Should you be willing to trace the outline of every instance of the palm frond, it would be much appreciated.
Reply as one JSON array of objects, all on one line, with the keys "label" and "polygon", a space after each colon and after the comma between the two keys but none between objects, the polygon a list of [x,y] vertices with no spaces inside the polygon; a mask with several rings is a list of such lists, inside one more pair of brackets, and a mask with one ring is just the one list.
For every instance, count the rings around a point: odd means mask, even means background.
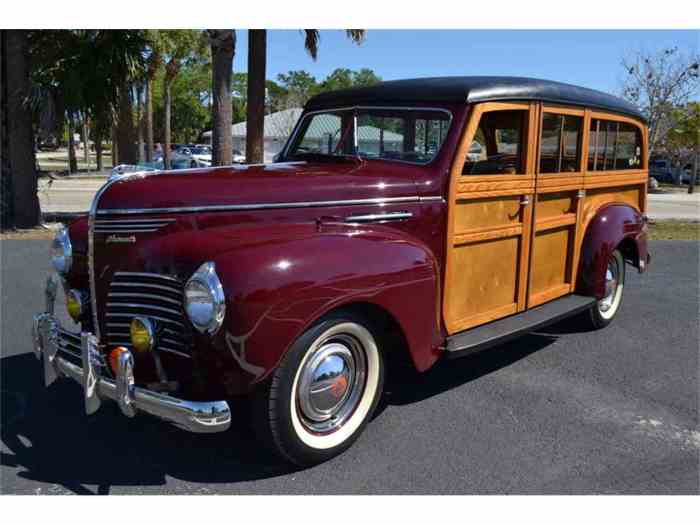
[{"label": "palm frond", "polygon": [[364,41],[366,34],[366,30],[362,29],[346,29],[346,36],[354,42],[359,45]]},{"label": "palm frond", "polygon": [[304,29],[305,39],[305,48],[313,60],[316,60],[318,55],[318,46],[320,39],[320,31],[317,29]]}]

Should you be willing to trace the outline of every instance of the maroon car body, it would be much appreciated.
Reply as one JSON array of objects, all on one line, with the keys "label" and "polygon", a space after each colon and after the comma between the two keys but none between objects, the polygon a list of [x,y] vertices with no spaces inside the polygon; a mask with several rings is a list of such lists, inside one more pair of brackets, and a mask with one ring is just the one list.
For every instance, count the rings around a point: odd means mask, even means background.
[{"label": "maroon car body", "polygon": [[[127,417],[141,410],[194,432],[221,432],[230,426],[232,412],[226,399],[265,392],[262,427],[281,455],[300,465],[320,462],[344,450],[361,432],[381,396],[384,368],[382,354],[400,352],[422,373],[442,358],[481,349],[565,315],[588,311],[595,329],[608,325],[620,305],[625,261],[643,272],[649,260],[646,238],[646,127],[636,109],[610,95],[554,82],[504,77],[462,77],[381,83],[373,87],[320,95],[310,101],[277,163],[161,172],[138,172],[112,178],[97,192],[89,214],[75,221],[53,242],[62,252],[53,260],[84,332],[72,335],[59,326],[53,311],[56,284],[47,283],[47,310],[34,318],[35,351],[43,359],[46,385],[64,374],[83,384],[87,414],[96,412],[103,397],[115,400]],[[559,118],[561,138],[574,122],[579,130],[571,148],[560,138],[557,148],[544,149],[543,114]],[[197,292],[186,291],[196,275],[205,280],[216,328],[197,325]],[[597,141],[607,130],[630,143],[610,160]],[[317,115],[324,154],[298,149]],[[384,122],[395,117],[405,111],[403,136]],[[489,128],[471,152],[482,113]],[[369,144],[378,136],[378,154],[359,149],[359,136]],[[468,299],[448,316],[449,298]],[[147,349],[137,348],[139,330],[148,334]],[[458,242],[453,239],[457,214],[462,213]],[[516,148],[498,150],[499,142],[516,141]],[[323,128],[333,119],[340,124],[332,134]],[[479,305],[479,293],[498,298]],[[467,246],[457,262],[455,246]],[[475,223],[463,218],[471,212],[480,217]],[[425,138],[418,149],[418,128]],[[524,126],[512,132],[518,118]],[[469,171],[481,161],[481,172]]]}]

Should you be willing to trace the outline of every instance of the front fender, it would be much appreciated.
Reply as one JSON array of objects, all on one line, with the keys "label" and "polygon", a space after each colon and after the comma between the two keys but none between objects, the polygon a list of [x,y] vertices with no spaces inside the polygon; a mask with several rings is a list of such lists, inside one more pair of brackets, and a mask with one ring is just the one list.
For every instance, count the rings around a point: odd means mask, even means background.
[{"label": "front fender", "polygon": [[330,310],[353,303],[370,303],[383,309],[394,318],[402,330],[416,369],[425,370],[436,360],[439,337],[438,263],[427,246],[404,232],[382,225],[353,225],[336,223],[304,226],[296,225],[288,230],[293,236],[277,231],[274,239],[260,238],[212,257],[227,296],[225,323],[217,336],[216,346],[233,359],[231,365],[240,370],[235,383],[244,391],[267,376],[277,365],[293,342],[314,322]]},{"label": "front fender", "polygon": [[581,248],[581,259],[577,290],[580,293],[594,296],[599,299],[604,296],[605,288],[605,273],[609,257],[618,246],[622,250],[624,258],[643,272],[649,259],[647,248],[647,238],[644,218],[640,212],[631,206],[623,204],[611,204],[600,208],[588,224]]}]

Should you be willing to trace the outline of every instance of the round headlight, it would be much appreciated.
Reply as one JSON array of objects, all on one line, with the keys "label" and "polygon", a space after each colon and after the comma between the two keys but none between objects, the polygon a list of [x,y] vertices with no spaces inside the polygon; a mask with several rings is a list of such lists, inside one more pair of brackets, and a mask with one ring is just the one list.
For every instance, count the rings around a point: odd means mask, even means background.
[{"label": "round headlight", "polygon": [[67,228],[61,228],[57,233],[52,243],[50,253],[51,261],[54,268],[60,275],[65,275],[69,272],[72,262],[72,247]]},{"label": "round headlight", "polygon": [[198,269],[187,282],[185,288],[185,307],[188,317],[196,329],[202,333],[215,334],[223,323],[225,312],[225,299],[223,288],[215,270],[214,262],[206,262]]}]

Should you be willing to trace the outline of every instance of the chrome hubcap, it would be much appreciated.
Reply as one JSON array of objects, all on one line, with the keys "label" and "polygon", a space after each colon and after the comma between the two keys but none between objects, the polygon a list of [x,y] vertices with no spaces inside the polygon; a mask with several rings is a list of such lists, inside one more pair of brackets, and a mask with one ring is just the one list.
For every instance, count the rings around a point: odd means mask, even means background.
[{"label": "chrome hubcap", "polygon": [[616,258],[611,258],[606,269],[605,282],[605,297],[599,301],[599,307],[602,312],[607,312],[612,306],[614,301],[618,283],[619,275],[619,270]]},{"label": "chrome hubcap", "polygon": [[297,400],[300,418],[306,427],[315,432],[322,433],[330,432],[342,425],[353,412],[361,398],[366,372],[366,362],[361,344],[352,336],[341,334],[320,343],[306,360],[300,376]]}]

